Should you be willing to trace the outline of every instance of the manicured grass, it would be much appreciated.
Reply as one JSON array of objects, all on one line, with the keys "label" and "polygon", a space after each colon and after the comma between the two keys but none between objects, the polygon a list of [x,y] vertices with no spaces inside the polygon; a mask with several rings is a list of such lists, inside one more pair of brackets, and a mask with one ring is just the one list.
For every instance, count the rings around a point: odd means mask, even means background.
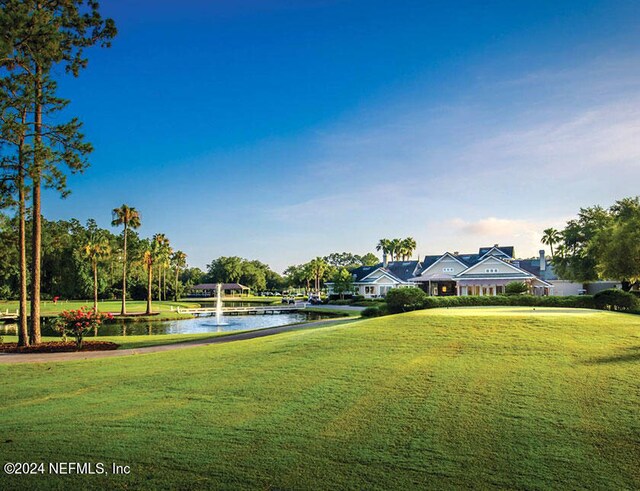
[{"label": "manicured grass", "polygon": [[80,488],[363,489],[467,488],[524,489],[640,489],[640,389],[640,316],[582,310],[520,309],[508,308],[436,309],[354,322],[347,325],[299,331],[249,341],[130,357],[50,364],[0,366],[3,411],[0,442],[4,462],[100,462],[132,465],[129,476],[3,476],[3,487],[10,489]]},{"label": "manicured grass", "polygon": [[[132,318],[132,320],[149,319],[159,320],[166,319],[171,319],[190,318],[190,316],[181,315],[176,312],[171,310],[172,307],[194,308],[193,303],[165,301],[161,302],[155,301],[152,304],[152,311],[160,314],[149,317],[142,317]],[[55,303],[52,301],[43,301],[41,304],[41,316],[54,316],[65,310],[76,309],[83,307],[93,308],[93,300],[62,300]],[[101,312],[111,312],[115,314],[119,314],[121,309],[121,301],[100,301],[98,307]],[[131,300],[127,302],[127,310],[128,314],[144,313],[146,309],[146,302]],[[14,313],[18,307],[18,301],[0,301],[0,312],[4,312],[8,309],[10,313]]]}]

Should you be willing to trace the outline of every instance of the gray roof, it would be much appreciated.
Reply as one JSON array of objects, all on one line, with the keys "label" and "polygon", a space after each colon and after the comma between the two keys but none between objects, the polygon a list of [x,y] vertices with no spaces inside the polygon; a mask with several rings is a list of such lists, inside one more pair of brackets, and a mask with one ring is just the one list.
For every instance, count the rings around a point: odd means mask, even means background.
[{"label": "gray roof", "polygon": [[382,266],[382,262],[377,265],[373,266],[362,266],[352,270],[349,272],[353,275],[353,279],[356,283],[362,280],[362,279],[370,274],[377,269]]},{"label": "gray roof", "polygon": [[428,255],[430,256],[425,256],[423,260],[421,265],[421,269],[424,271],[425,270],[437,261],[443,255]]},{"label": "gray roof", "polygon": [[556,280],[558,279],[553,269],[553,265],[548,262],[546,263],[546,267],[544,271],[540,271],[540,261],[538,257],[533,259],[529,259],[519,260],[520,266],[523,269],[546,281]]},{"label": "gray roof", "polygon": [[420,269],[419,261],[414,260],[412,261],[399,261],[389,262],[385,270],[389,272],[398,278],[404,281],[407,281],[417,275]]},{"label": "gray roof", "polygon": [[511,258],[514,258],[514,247],[512,246],[492,246],[490,247],[480,247],[478,255],[481,257],[494,248],[494,247],[502,252]]},{"label": "gray roof", "polygon": [[455,257],[461,261],[469,267],[475,264],[479,261],[480,256],[477,254],[459,254],[455,256]]},{"label": "gray roof", "polygon": [[388,262],[387,267],[383,267],[383,263],[379,263],[374,266],[362,266],[350,271],[353,276],[355,282],[362,282],[365,277],[380,268],[399,280],[404,282],[408,281],[415,276],[421,271],[420,263],[416,260],[410,261],[398,261]]},{"label": "gray roof", "polygon": [[[478,253],[450,254],[454,257],[469,267],[475,264],[487,253],[494,247],[502,252],[512,259],[514,256],[514,246],[497,247],[493,246],[491,247],[481,247]],[[421,266],[423,271],[429,267],[445,254],[440,255],[435,255],[425,256]]]},{"label": "gray roof", "polygon": [[[480,255],[472,253],[468,254],[456,254],[450,253],[450,254],[468,267],[478,262],[479,256]],[[435,255],[425,256],[421,266],[423,271],[428,268],[445,254]]]},{"label": "gray roof", "polygon": [[[479,253],[465,254],[450,254],[468,267],[470,267],[480,262],[481,258],[494,248],[499,250],[509,257],[508,259],[500,255],[496,257],[505,261],[523,272],[503,275],[505,277],[519,277],[526,278],[527,274],[531,274],[545,281],[557,280],[557,276],[554,271],[552,265],[547,261],[545,271],[540,271],[540,262],[539,258],[514,260],[514,246],[493,246],[491,247],[480,247]],[[426,256],[421,264],[422,271],[426,270],[445,254]],[[466,274],[463,278],[487,278],[489,274],[479,273]],[[493,278],[500,278],[501,274],[490,274],[489,276]],[[437,276],[433,276],[433,281],[437,281]]]}]

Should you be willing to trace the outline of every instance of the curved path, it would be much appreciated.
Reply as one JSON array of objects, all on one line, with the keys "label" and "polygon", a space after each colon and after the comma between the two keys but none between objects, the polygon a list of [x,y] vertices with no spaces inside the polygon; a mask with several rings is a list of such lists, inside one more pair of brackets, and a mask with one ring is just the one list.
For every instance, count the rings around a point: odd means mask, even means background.
[{"label": "curved path", "polygon": [[89,359],[104,358],[161,352],[194,347],[211,345],[258,338],[295,330],[306,329],[346,323],[358,319],[348,319],[342,320],[331,319],[333,320],[320,321],[282,326],[251,331],[200,340],[138,348],[104,351],[49,353],[33,353],[29,354],[7,353],[0,353],[0,364],[29,363],[42,363],[64,361],[73,361]]}]

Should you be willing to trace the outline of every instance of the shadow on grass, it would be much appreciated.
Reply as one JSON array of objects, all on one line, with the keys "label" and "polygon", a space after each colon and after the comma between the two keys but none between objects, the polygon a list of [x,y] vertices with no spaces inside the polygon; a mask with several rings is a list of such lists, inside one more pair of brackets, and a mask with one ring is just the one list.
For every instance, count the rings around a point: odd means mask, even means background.
[{"label": "shadow on grass", "polygon": [[618,354],[610,356],[594,358],[588,361],[587,360],[587,364],[604,364],[619,363],[640,362],[640,346],[627,348],[622,352]]}]

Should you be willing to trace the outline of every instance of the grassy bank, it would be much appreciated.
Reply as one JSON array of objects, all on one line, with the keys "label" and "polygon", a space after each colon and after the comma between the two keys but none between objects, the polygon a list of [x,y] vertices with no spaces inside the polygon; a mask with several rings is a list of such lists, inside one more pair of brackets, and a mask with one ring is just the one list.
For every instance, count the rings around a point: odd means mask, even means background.
[{"label": "grassy bank", "polygon": [[8,488],[191,488],[372,489],[453,488],[636,489],[640,487],[639,409],[640,320],[637,316],[575,309],[560,310],[500,307],[427,310],[235,343],[124,358],[36,365],[0,366],[3,407],[2,444],[4,462],[102,462],[132,465],[129,476],[19,476],[4,479]]}]

